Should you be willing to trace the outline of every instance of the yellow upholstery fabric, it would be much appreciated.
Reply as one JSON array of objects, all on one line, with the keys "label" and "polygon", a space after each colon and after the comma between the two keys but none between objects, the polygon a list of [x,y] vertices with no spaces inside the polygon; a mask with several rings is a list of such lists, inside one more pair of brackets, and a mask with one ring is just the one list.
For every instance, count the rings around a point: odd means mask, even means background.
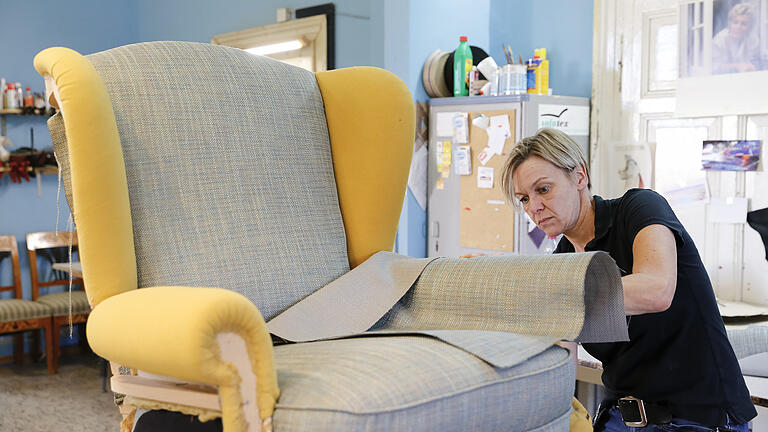
[{"label": "yellow upholstery fabric", "polygon": [[570,426],[569,428],[570,432],[592,432],[593,428],[591,421],[590,415],[580,402],[574,397],[572,401],[572,410],[570,418]]},{"label": "yellow upholstery fabric", "polygon": [[111,102],[106,89],[93,67],[86,58],[71,49],[57,47],[44,50],[35,57],[34,66],[40,74],[54,79],[61,99],[59,103],[65,124],[67,141],[70,145],[69,154],[73,200],[70,204],[73,208],[80,247],[80,255],[89,303],[94,306],[110,296],[137,288],[137,273],[127,184],[121,146]]},{"label": "yellow upholstery fabric", "polygon": [[[317,79],[323,98],[331,143],[335,174],[342,216],[346,233],[350,267],[354,268],[376,252],[392,250],[405,192],[414,137],[415,118],[412,97],[406,85],[391,72],[371,67],[350,68],[316,73]],[[368,145],[362,146],[362,142],[375,144],[376,152],[372,155]]]},{"label": "yellow upholstery fabric", "polygon": [[256,377],[259,413],[262,419],[271,416],[279,393],[273,359],[272,343],[263,319],[257,308],[245,297],[232,291],[214,288],[182,287],[152,287],[127,292],[106,299],[92,311],[87,324],[87,337],[94,351],[101,356],[115,362],[151,373],[218,386],[220,390],[224,428],[231,431],[240,430],[245,421],[241,409],[242,399],[239,392],[240,378],[233,364],[222,361],[216,336],[220,333],[234,333],[240,335],[245,341]]}]

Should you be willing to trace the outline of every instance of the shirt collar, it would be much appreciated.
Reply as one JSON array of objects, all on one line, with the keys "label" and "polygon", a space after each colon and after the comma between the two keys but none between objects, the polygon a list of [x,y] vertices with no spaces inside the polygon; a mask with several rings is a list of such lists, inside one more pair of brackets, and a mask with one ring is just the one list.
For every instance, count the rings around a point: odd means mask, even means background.
[{"label": "shirt collar", "polygon": [[590,242],[598,240],[605,236],[610,230],[612,226],[613,218],[611,214],[611,207],[609,203],[598,195],[594,195],[595,209],[595,218],[594,222],[595,226],[595,238]]}]

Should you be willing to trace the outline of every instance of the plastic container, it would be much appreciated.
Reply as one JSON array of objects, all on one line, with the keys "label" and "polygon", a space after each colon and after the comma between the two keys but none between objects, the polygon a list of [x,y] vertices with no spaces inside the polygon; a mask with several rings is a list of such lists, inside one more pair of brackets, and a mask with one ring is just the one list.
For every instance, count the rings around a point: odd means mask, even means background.
[{"label": "plastic container", "polygon": [[454,92],[454,97],[467,96],[469,95],[469,81],[468,83],[469,73],[473,64],[473,59],[471,50],[468,44],[466,36],[460,36],[460,43],[454,54],[453,82]]},{"label": "plastic container", "polygon": [[539,93],[537,86],[540,78],[537,77],[538,73],[538,68],[541,63],[541,59],[537,56],[532,59],[528,60],[527,65],[527,93],[531,94],[535,94]]}]

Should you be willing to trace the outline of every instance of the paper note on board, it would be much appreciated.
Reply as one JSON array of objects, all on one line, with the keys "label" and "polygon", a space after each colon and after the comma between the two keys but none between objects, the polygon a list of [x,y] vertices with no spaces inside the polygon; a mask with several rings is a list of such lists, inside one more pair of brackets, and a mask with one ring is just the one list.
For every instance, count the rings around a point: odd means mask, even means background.
[{"label": "paper note on board", "polygon": [[471,153],[470,146],[458,146],[456,150],[455,161],[455,171],[457,175],[469,175],[472,173],[471,160]]},{"label": "paper note on board", "polygon": [[438,112],[436,118],[435,133],[437,137],[452,137],[453,133],[453,118],[456,112]]},{"label": "paper note on board", "polygon": [[469,128],[468,124],[467,113],[454,113],[454,116],[452,120],[453,133],[452,134],[454,143],[465,144],[469,142]]},{"label": "paper note on board", "polygon": [[494,153],[492,149],[488,146],[489,147],[485,147],[478,155],[478,158],[482,165],[486,165],[489,160],[493,157]]},{"label": "paper note on board", "polygon": [[508,115],[500,115],[498,116],[494,116],[490,118],[490,125],[487,131],[489,139],[488,145],[495,154],[502,154],[504,145],[506,141],[511,135]]},{"label": "paper note on board", "polygon": [[494,169],[491,167],[478,167],[477,187],[483,189],[493,189],[494,173]]}]

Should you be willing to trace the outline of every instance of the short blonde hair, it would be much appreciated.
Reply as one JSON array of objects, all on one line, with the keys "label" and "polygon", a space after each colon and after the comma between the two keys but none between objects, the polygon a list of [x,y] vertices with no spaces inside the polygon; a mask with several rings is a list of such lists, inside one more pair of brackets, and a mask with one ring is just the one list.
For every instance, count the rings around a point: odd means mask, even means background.
[{"label": "short blonde hair", "polygon": [[[589,179],[586,157],[580,145],[575,142],[570,136],[558,130],[550,128],[542,128],[534,135],[523,139],[518,142],[508,155],[501,174],[501,180],[502,188],[509,203],[519,209],[519,203],[515,196],[513,181],[514,171],[525,161],[532,156],[540,157],[568,173],[583,165]],[[587,187],[591,189],[591,180]]]},{"label": "short blonde hair", "polygon": [[740,3],[733,6],[728,15],[728,20],[729,24],[733,22],[737,16],[747,16],[749,19],[749,24],[750,28],[754,25],[755,13],[753,5],[745,2],[746,3]]}]

